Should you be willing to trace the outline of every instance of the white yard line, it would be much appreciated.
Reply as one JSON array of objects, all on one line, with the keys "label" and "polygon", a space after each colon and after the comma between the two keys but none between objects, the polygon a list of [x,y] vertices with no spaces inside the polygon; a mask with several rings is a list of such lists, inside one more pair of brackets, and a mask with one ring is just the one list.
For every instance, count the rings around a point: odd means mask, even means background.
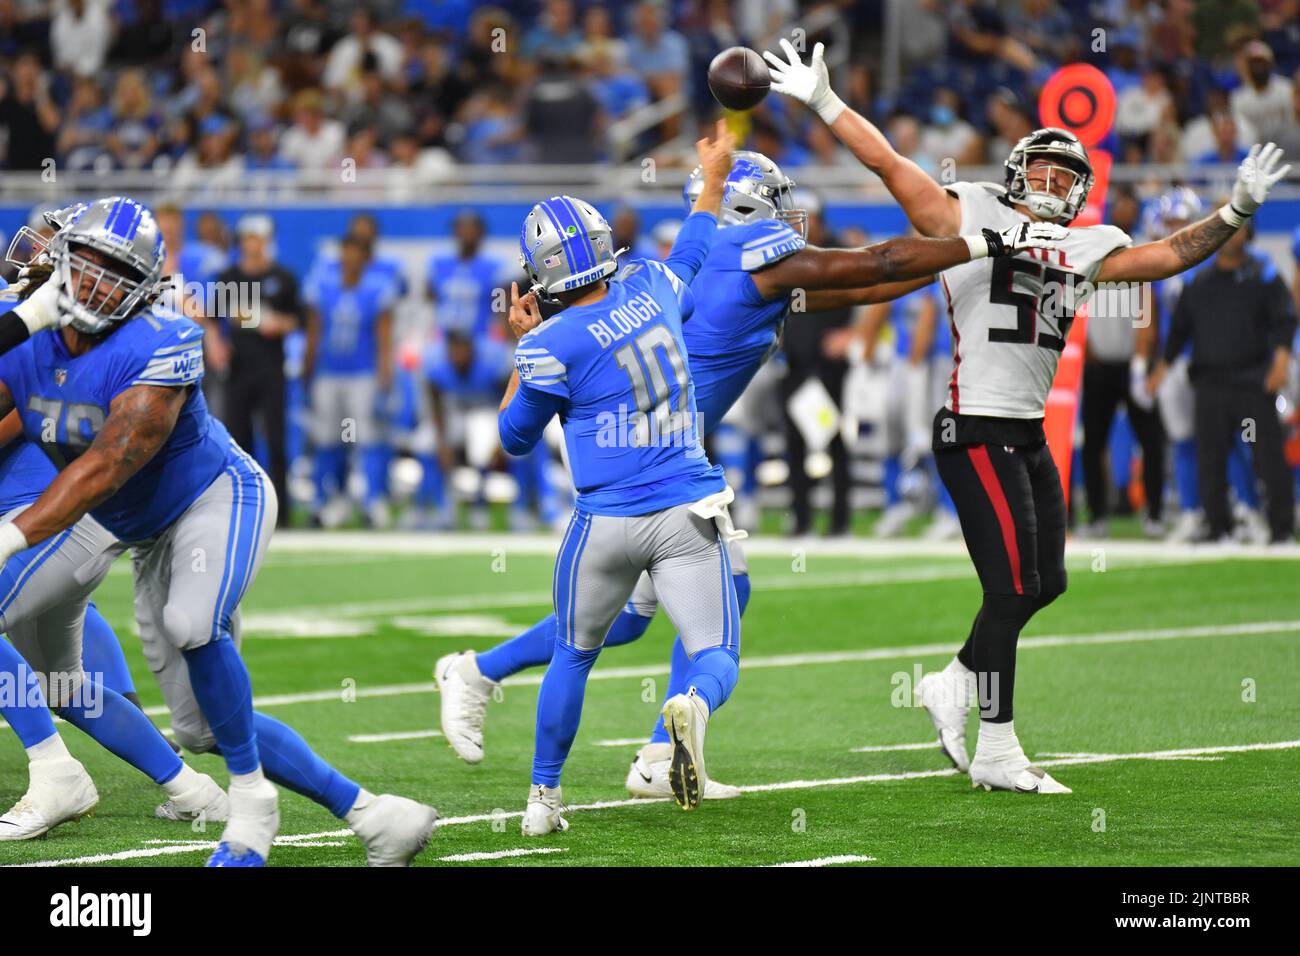
[{"label": "white yard line", "polygon": [[[1017,643],[1019,650],[1069,646],[1084,646],[1196,638],[1293,633],[1300,632],[1300,620],[1245,622],[1237,624],[1103,632],[1088,634],[1069,634],[1022,638]],[[764,669],[926,657],[953,653],[959,645],[957,641],[930,644],[900,646],[848,651],[748,657],[741,660],[741,669]],[[326,690],[254,697],[254,706],[260,709],[309,703],[341,701],[345,695],[341,687]],[[430,682],[352,688],[346,692],[350,698],[377,698],[434,692],[436,685]],[[589,675],[589,681],[641,678],[666,674],[670,668],[664,664],[627,667],[596,667]],[[542,679],[541,673],[508,677],[503,683],[507,686],[539,686]],[[167,714],[166,706],[154,705],[144,709],[149,716]]]},{"label": "white yard line", "polygon": [[[387,555],[490,555],[494,549],[504,549],[506,553],[554,556],[560,542],[560,534],[402,534],[349,531],[329,532],[288,531],[276,533],[272,541],[270,555],[295,553],[315,555],[338,553],[353,555],[370,552]],[[753,535],[743,545],[747,554],[765,557],[789,557],[797,551],[810,556],[831,556],[885,559],[899,557],[967,557],[962,541],[938,542],[915,539],[881,541],[867,538],[827,539]],[[1067,556],[1091,556],[1101,548],[1109,558],[1120,557],[1144,560],[1207,561],[1225,559],[1300,560],[1300,549],[1241,545],[1180,545],[1164,542],[1125,540],[1083,540],[1071,538],[1067,543]]]},{"label": "white yard line", "polygon": [[874,745],[851,748],[850,752],[865,753],[924,750],[931,749],[938,749],[938,740],[934,739],[927,742],[890,745]]},{"label": "white yard line", "polygon": [[644,744],[648,739],[644,736],[641,737],[621,738],[598,740],[593,742],[593,746],[606,747],[623,747]]},{"label": "white yard line", "polygon": [[[1175,758],[1300,748],[1300,739],[1261,743],[1202,747],[1118,754],[1101,754],[1037,761],[1038,766],[1059,766],[1093,764],[1130,760],[1166,760]],[[790,781],[740,786],[743,793],[760,793],[947,777],[958,775],[956,768],[938,770]],[[50,860],[15,865],[22,867],[46,867],[100,863],[211,850],[216,844],[196,841],[179,845],[154,845],[144,848],[90,856]],[[522,810],[442,818],[436,824],[440,827],[499,821],[522,817]],[[279,836],[274,843],[279,846],[312,845],[316,842],[346,837],[352,831],[343,829],[326,832]],[[621,808],[667,802],[667,798],[657,799],[627,799],[566,806],[565,813]]]},{"label": "white yard line", "polygon": [[424,730],[406,731],[386,733],[349,735],[346,740],[352,743],[378,743],[442,737],[441,731],[430,729]]},{"label": "white yard line", "polygon": [[769,864],[768,867],[775,868],[798,867],[820,867],[865,862],[875,862],[876,858],[870,856],[856,855],[839,855],[800,861],[793,861],[774,864]]},{"label": "white yard line", "polygon": [[568,852],[568,847],[540,847],[536,848],[519,848],[507,850],[490,852],[475,852],[439,857],[439,862],[474,862],[519,857],[531,855]]},{"label": "white yard line", "polygon": [[[551,592],[538,589],[518,592],[500,591],[454,595],[364,601],[291,607],[245,607],[244,624],[245,637],[257,637],[259,632],[275,631],[287,622],[297,624],[320,620],[331,622],[336,628],[320,636],[365,636],[369,631],[348,634],[341,619],[356,618],[388,618],[400,614],[480,611],[522,607],[548,607],[552,600]],[[973,573],[965,563],[944,567],[928,567],[792,574],[777,576],[753,575],[755,590],[760,592],[822,590],[922,583],[970,578]],[[1158,563],[1169,564],[1193,564],[1207,562],[1206,558],[1175,557]]]}]

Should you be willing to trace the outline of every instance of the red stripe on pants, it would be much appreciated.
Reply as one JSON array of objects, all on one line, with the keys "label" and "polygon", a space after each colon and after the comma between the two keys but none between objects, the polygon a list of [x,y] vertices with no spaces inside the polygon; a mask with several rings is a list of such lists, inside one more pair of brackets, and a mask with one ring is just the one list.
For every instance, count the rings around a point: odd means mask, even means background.
[{"label": "red stripe on pants", "polygon": [[984,489],[990,500],[998,520],[1009,561],[1015,590],[1017,594],[1023,594],[1020,569],[1021,563],[1014,523],[1009,506],[986,447],[981,445],[968,447],[968,454]]}]

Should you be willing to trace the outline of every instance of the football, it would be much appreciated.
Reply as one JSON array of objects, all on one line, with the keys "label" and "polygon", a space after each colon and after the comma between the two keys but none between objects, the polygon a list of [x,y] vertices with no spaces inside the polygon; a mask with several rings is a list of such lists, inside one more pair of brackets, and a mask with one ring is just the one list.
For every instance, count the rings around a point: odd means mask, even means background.
[{"label": "football", "polygon": [[722,51],[711,62],[708,72],[708,85],[715,99],[724,107],[731,110],[748,110],[760,103],[768,93],[771,81],[768,67],[756,52],[746,47],[736,46]]}]

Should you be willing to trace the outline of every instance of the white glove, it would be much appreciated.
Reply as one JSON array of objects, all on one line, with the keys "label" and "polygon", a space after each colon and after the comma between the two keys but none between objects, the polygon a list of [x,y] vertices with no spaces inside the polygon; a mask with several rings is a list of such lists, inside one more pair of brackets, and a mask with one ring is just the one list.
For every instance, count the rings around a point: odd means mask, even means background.
[{"label": "white glove", "polygon": [[1240,165],[1229,205],[1222,207],[1219,212],[1224,221],[1235,228],[1240,227],[1264,202],[1270,189],[1290,171],[1291,165],[1277,169],[1283,157],[1282,150],[1271,142],[1266,145],[1255,144]]},{"label": "white glove", "polygon": [[1069,236],[1069,229],[1062,225],[1046,222],[1029,222],[1025,221],[997,231],[987,228],[977,235],[961,236],[969,244],[971,260],[987,257],[993,258],[1011,256],[1028,249],[1055,249]]},{"label": "white glove", "polygon": [[809,66],[805,65],[789,40],[782,38],[779,42],[788,59],[786,62],[770,51],[764,51],[764,57],[769,64],[773,90],[793,98],[809,106],[828,125],[832,124],[846,108],[846,104],[831,90],[828,70],[823,60],[824,45],[819,42],[814,47]]},{"label": "white glove", "polygon": [[10,521],[0,525],[0,568],[11,558],[19,552],[27,549],[28,543],[23,533]]},{"label": "white glove", "polygon": [[1155,396],[1147,391],[1148,364],[1145,359],[1135,356],[1130,360],[1130,372],[1129,399],[1138,407],[1148,411],[1153,409],[1156,401]]},{"label": "white glove", "polygon": [[44,329],[59,327],[66,323],[58,306],[58,302],[61,290],[60,283],[55,277],[51,277],[26,299],[18,304],[12,311],[19,316],[27,327],[31,336]]}]

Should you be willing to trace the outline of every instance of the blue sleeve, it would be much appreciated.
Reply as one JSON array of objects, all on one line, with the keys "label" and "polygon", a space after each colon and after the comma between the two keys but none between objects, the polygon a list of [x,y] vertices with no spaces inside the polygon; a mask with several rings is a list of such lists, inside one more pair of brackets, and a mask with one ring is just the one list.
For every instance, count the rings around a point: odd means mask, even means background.
[{"label": "blue sleeve", "polygon": [[710,212],[696,212],[688,216],[679,231],[665,264],[685,284],[691,283],[707,257],[717,231],[717,218]]},{"label": "blue sleeve", "polygon": [[521,382],[518,389],[505,409],[499,413],[498,425],[502,447],[509,454],[517,456],[525,455],[535,447],[552,417],[562,411],[564,400],[557,395],[531,387]]},{"label": "blue sleeve", "polygon": [[1297,227],[1293,234],[1293,239],[1292,252],[1295,259],[1300,263],[1300,227]]}]

